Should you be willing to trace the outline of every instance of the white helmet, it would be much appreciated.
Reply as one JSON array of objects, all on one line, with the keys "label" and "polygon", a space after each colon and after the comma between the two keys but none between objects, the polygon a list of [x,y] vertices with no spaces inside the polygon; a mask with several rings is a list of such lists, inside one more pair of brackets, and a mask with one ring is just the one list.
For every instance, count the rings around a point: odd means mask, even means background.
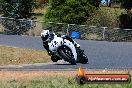
[{"label": "white helmet", "polygon": [[49,30],[43,30],[41,33],[41,37],[43,41],[48,41],[50,33]]}]

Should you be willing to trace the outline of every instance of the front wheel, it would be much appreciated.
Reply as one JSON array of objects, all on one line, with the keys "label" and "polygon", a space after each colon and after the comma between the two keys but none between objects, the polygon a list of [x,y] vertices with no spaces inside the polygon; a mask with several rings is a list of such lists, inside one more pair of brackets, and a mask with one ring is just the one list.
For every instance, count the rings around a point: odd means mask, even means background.
[{"label": "front wheel", "polygon": [[64,58],[64,60],[72,64],[72,65],[76,65],[76,61],[75,60],[72,52],[69,47],[63,46],[65,47],[62,47],[59,51],[60,55]]}]

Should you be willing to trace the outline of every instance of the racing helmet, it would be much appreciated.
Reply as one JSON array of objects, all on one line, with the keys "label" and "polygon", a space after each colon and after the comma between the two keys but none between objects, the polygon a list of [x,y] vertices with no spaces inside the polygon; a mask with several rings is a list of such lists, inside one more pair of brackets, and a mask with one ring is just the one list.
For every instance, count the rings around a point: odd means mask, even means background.
[{"label": "racing helmet", "polygon": [[49,30],[43,30],[41,33],[41,37],[44,42],[48,41],[50,33]]}]

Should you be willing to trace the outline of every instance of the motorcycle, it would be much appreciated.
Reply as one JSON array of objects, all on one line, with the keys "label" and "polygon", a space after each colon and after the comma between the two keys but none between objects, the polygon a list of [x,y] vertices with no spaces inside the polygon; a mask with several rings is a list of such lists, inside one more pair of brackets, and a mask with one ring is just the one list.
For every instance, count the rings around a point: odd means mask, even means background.
[{"label": "motorcycle", "polygon": [[63,58],[63,60],[68,62],[72,64],[73,65],[77,64],[75,63],[79,63],[86,64],[88,62],[88,58],[87,57],[84,53],[84,50],[81,50],[80,45],[75,42],[72,38],[66,35],[60,36],[58,36],[54,33],[50,33],[49,30],[43,30],[41,33],[41,39],[42,37],[44,47],[48,52],[51,57],[51,59],[53,62],[57,62],[58,60],[62,60]]}]

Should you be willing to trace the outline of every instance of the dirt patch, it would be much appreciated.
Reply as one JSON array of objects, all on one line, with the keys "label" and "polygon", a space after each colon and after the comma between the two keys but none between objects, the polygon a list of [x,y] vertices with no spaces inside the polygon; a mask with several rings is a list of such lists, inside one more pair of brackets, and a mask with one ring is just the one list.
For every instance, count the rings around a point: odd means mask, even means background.
[{"label": "dirt patch", "polygon": [[49,62],[51,61],[49,56],[48,55],[46,51],[38,50],[29,49],[23,48],[10,47],[4,46],[0,46],[0,65],[9,65],[14,64],[12,65],[21,64],[27,64],[31,63],[29,64],[36,63],[44,63]]},{"label": "dirt patch", "polygon": [[[74,77],[78,74],[78,70],[74,70],[76,71],[0,71],[0,80],[6,81],[9,80],[7,81],[14,80],[22,81],[26,82],[24,81],[39,80],[45,80],[50,78],[59,77],[68,77],[66,78]],[[132,71],[122,70],[92,70],[90,69],[85,72],[88,74],[129,74],[127,73],[132,74]]]}]

